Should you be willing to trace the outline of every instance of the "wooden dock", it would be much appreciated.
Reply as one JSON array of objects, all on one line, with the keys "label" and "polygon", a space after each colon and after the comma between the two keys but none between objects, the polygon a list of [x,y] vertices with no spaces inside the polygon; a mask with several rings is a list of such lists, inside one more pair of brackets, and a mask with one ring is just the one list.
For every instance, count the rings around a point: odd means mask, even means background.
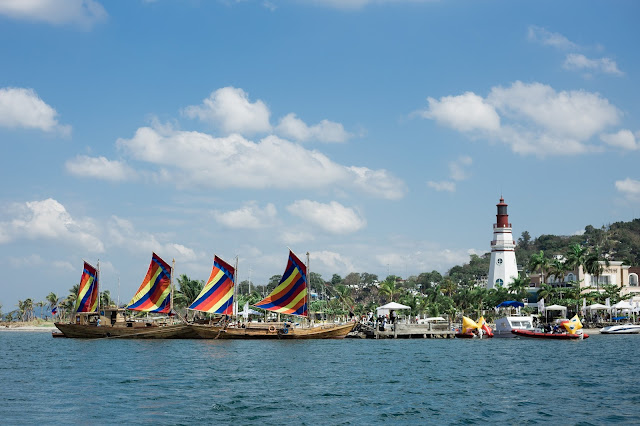
[{"label": "wooden dock", "polygon": [[395,326],[388,323],[383,331],[378,328],[375,328],[369,324],[359,323],[347,337],[354,338],[361,338],[384,339],[392,338],[399,339],[424,339],[447,338],[455,338],[455,332],[451,331],[450,327],[446,326],[429,324],[422,325],[418,324],[396,324]]}]

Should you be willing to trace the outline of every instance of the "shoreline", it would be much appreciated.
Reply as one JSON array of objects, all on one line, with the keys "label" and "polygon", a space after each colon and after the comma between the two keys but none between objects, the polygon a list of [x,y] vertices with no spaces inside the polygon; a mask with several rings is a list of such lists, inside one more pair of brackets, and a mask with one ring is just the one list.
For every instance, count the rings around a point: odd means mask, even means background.
[{"label": "shoreline", "polygon": [[4,331],[13,332],[23,331],[30,332],[49,332],[56,331],[57,327],[53,324],[35,325],[8,325],[2,324],[4,325],[0,325],[0,332]]}]

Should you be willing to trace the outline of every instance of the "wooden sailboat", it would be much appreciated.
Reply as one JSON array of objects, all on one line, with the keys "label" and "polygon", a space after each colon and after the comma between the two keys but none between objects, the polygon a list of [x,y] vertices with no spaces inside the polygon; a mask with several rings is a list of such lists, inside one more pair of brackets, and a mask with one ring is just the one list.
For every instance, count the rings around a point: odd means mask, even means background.
[{"label": "wooden sailboat", "polygon": [[[298,327],[289,322],[265,323],[236,323],[224,320],[217,324],[211,325],[192,324],[191,326],[200,337],[210,339],[316,339],[343,338],[354,328],[355,322],[341,325],[333,324],[312,327],[309,323],[308,327]],[[308,318],[308,283],[307,266],[300,261],[294,253],[290,251],[287,267],[279,284],[269,295],[255,305],[255,307],[283,314],[288,314]],[[235,270],[227,269],[226,282],[233,285],[235,281]]]},{"label": "wooden sailboat", "polygon": [[126,310],[165,314],[172,314],[172,268],[153,252],[149,269],[140,287],[126,308],[108,307],[99,308],[99,270],[86,263],[83,272],[79,288],[78,299],[72,321],[68,323],[55,323],[56,327],[67,337],[76,338],[144,338],[148,339],[189,338],[195,336],[187,324],[181,323],[174,324],[164,316],[161,320],[150,320],[138,321],[131,319],[126,319],[125,314]]}]

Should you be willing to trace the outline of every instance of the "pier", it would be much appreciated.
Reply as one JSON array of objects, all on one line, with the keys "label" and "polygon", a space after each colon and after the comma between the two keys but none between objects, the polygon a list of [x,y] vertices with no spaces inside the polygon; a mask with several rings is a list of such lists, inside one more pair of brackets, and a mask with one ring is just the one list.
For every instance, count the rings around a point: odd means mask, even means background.
[{"label": "pier", "polygon": [[347,337],[352,338],[361,338],[384,339],[392,338],[399,339],[425,339],[448,338],[455,338],[455,333],[446,325],[442,325],[426,324],[422,325],[418,324],[387,324],[383,330],[370,324],[360,323],[354,329]]}]

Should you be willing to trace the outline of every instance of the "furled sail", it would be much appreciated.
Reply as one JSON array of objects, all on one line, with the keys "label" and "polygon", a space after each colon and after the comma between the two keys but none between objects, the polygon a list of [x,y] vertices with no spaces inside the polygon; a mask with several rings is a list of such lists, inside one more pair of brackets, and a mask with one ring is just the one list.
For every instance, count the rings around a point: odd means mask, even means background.
[{"label": "furled sail", "polygon": [[232,315],[234,298],[233,300],[235,277],[235,268],[231,266],[216,256],[215,256],[211,274],[206,284],[196,299],[189,307],[189,309],[210,313]]},{"label": "furled sail", "polygon": [[140,287],[129,303],[126,309],[137,311],[165,313],[169,313],[171,309],[171,267],[158,256],[154,253],[147,273]]},{"label": "furled sail", "polygon": [[288,263],[279,285],[265,298],[253,306],[279,313],[303,316],[308,316],[307,303],[307,268],[296,256],[292,251],[290,251]]},{"label": "furled sail", "polygon": [[96,268],[84,261],[84,267],[79,286],[75,307],[75,312],[94,312],[97,310],[98,302],[98,274]]}]

